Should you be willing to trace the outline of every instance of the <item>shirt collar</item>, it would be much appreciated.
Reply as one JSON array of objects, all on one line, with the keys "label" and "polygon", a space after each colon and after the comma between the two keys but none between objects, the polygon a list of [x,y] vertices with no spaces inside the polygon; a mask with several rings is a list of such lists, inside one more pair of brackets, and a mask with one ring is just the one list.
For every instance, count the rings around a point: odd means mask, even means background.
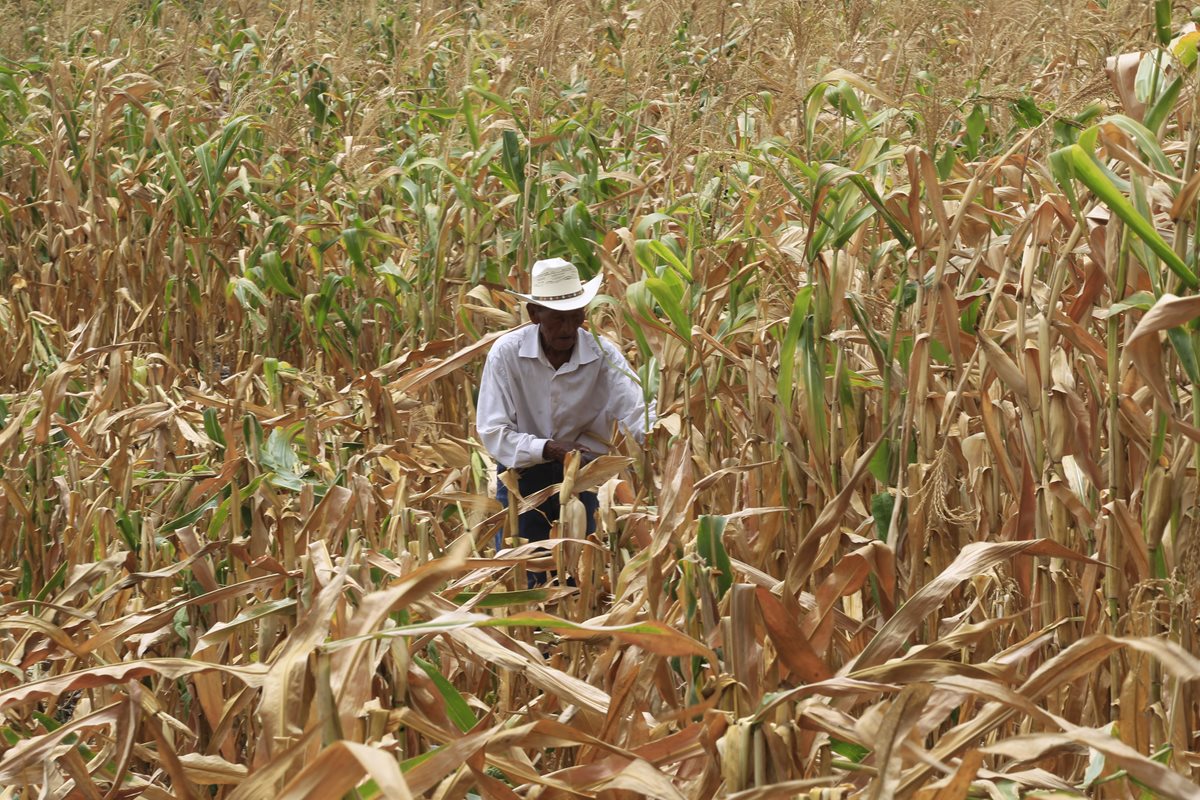
[{"label": "shirt collar", "polygon": [[519,356],[523,358],[528,358],[537,359],[540,351],[538,332],[539,328],[537,325],[531,325],[525,329],[520,343]]},{"label": "shirt collar", "polygon": [[[578,367],[592,362],[600,358],[601,354],[598,346],[591,332],[582,328],[578,330],[576,346],[569,359],[563,366],[566,371],[570,371]],[[539,325],[529,325],[521,341],[518,353],[521,358],[539,359],[544,360],[541,350],[539,335]]]}]

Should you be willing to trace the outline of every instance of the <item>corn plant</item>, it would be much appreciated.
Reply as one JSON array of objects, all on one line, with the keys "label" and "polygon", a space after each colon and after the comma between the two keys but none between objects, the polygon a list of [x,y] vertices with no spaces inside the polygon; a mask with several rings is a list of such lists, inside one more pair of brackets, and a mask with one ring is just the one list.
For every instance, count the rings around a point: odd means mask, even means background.
[{"label": "corn plant", "polygon": [[[1196,484],[1198,440],[1195,69],[1197,32],[1169,3],[938,4],[884,3],[311,4],[217,3],[35,4],[0,39],[0,328],[7,344],[0,375],[0,797],[810,797],[1195,797],[1199,792]],[[494,464],[472,430],[482,358],[498,336],[520,323],[531,261],[559,255],[605,281],[587,327],[622,344],[660,418],[643,447],[613,430],[613,451],[504,510],[494,498]],[[546,551],[519,541],[496,552],[495,534],[553,494],[567,510]],[[586,535],[575,493],[598,491],[597,534]],[[527,571],[558,576],[528,589]]]}]

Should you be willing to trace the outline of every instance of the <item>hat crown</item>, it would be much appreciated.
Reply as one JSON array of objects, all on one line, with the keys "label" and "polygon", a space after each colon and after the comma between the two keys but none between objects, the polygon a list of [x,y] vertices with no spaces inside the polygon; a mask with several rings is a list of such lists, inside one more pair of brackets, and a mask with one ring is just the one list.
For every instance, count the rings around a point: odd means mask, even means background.
[{"label": "hat crown", "polygon": [[530,296],[535,302],[539,300],[561,300],[583,295],[585,290],[577,269],[574,265],[560,258],[536,261],[532,268],[532,283]]},{"label": "hat crown", "polygon": [[602,279],[602,272],[585,282],[581,279],[578,269],[571,263],[561,258],[537,260],[531,267],[531,290],[529,294],[508,290],[512,294],[527,302],[553,310],[566,311],[586,308],[597,295]]}]

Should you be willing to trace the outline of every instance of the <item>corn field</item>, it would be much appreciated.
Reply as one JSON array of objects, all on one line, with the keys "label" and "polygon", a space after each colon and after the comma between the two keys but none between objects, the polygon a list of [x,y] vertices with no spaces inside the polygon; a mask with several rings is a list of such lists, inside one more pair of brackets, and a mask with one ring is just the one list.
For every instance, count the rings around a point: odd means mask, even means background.
[{"label": "corn field", "polygon": [[[1200,308],[1197,30],[1187,8],[1162,0],[860,0],[324,1],[7,0],[0,54],[0,798],[482,798],[1200,798]],[[588,327],[622,345],[661,417],[644,447],[618,437],[612,454],[568,470],[558,493],[599,492],[597,533],[565,520],[545,550],[493,547],[510,514],[495,499],[495,466],[473,431],[478,379],[490,343],[525,320],[519,302],[533,260],[557,256],[605,279]],[[527,589],[527,569],[574,576]]]}]

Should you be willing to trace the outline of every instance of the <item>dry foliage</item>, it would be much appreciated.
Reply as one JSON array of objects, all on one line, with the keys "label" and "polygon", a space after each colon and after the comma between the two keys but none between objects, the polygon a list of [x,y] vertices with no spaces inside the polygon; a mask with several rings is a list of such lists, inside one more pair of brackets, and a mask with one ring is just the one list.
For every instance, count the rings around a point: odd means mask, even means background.
[{"label": "dry foliage", "polygon": [[[848,3],[216,3],[155,0],[136,3],[9,3],[0,74],[0,553],[0,798],[334,797],[885,798],[1200,796],[1199,535],[1195,504],[1200,435],[1196,254],[1195,40],[1168,4]],[[625,343],[665,418],[643,452],[629,445],[570,475],[562,494],[600,487],[599,535],[565,522],[550,555],[489,547],[505,516],[489,490],[489,460],[471,434],[475,382],[488,344],[521,318],[503,287],[521,288],[531,259],[554,254],[607,277],[590,326]],[[526,569],[569,570],[578,585],[524,589]]]}]

